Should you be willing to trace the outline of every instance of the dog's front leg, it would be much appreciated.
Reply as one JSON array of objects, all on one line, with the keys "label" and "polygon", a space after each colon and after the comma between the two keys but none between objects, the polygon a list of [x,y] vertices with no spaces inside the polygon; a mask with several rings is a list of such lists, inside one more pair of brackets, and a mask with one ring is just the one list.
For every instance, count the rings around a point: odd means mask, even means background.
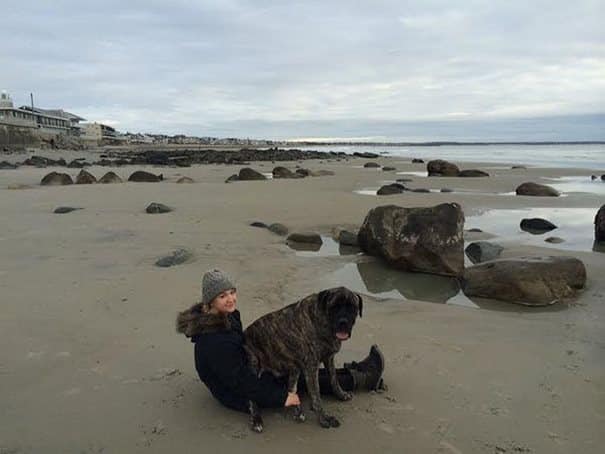
[{"label": "dog's front leg", "polygon": [[[291,393],[297,393],[298,382],[300,374],[300,370],[298,369],[294,371],[290,371],[288,379],[288,391]],[[305,422],[306,418],[301,405],[297,405],[293,407],[293,416],[296,421],[301,422]]]},{"label": "dog's front leg", "polygon": [[330,355],[330,356],[324,359],[323,362],[328,372],[330,379],[331,386],[334,394],[338,399],[345,401],[351,400],[353,396],[352,393],[347,392],[343,390],[338,380],[335,366],[334,361],[334,355]]},{"label": "dog's front leg", "polygon": [[318,368],[317,366],[311,369],[304,369],[304,375],[308,392],[311,399],[312,404],[311,406],[312,410],[316,412],[318,416],[318,420],[320,425],[325,428],[341,426],[339,422],[336,418],[325,413],[323,409],[321,401],[318,374]]},{"label": "dog's front leg", "polygon": [[263,422],[258,405],[254,402],[250,400],[248,403],[250,429],[255,432],[259,433],[263,431],[264,426]]}]

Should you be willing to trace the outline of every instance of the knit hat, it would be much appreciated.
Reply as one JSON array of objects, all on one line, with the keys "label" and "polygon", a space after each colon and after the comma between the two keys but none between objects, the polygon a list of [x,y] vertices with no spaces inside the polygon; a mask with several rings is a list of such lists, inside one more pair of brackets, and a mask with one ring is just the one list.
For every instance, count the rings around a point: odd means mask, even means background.
[{"label": "knit hat", "polygon": [[235,286],[227,275],[218,269],[216,269],[207,271],[203,276],[202,281],[202,304],[208,305],[217,296],[222,292],[227,290],[236,288]]}]

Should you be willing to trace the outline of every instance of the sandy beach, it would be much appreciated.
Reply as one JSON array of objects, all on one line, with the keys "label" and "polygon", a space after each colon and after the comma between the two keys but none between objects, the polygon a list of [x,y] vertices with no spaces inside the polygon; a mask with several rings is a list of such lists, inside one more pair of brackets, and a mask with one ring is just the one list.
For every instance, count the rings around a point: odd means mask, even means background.
[{"label": "sandy beach", "polygon": [[[591,219],[573,230],[585,241],[550,244],[516,234],[498,240],[498,225],[480,227],[504,246],[503,258],[524,255],[569,255],[584,261],[588,275],[586,290],[574,302],[545,308],[528,308],[503,302],[475,301],[479,309],[364,292],[364,314],[337,358],[337,364],[364,357],[372,343],[380,344],[387,360],[384,379],[389,388],[384,394],[358,392],[350,403],[325,398],[325,407],[342,421],[340,429],[322,430],[312,416],[304,425],[289,420],[284,411],[265,410],[266,432],[254,435],[247,427],[247,416],[222,408],[198,379],[193,363],[193,345],[175,331],[175,315],[199,299],[201,275],[212,266],[224,269],[238,281],[239,307],[245,326],[259,316],[324,288],[362,281],[346,272],[369,258],[358,254],[303,254],[289,248],[281,236],[248,225],[254,221],[283,223],[292,231],[314,231],[329,239],[335,227],[358,228],[371,207],[390,204],[411,207],[456,202],[462,205],[469,228],[477,226],[473,217],[494,209],[584,210],[593,216],[604,201],[602,193],[567,192],[561,197],[521,197],[510,194],[525,180],[553,184],[561,177],[591,177],[591,169],[510,169],[511,163],[458,163],[462,169],[488,169],[490,178],[440,178],[402,173],[426,171],[426,164],[412,164],[409,159],[384,157],[372,160],[398,169],[394,172],[363,168],[366,158],[278,163],[252,162],[249,166],[267,174],[277,165],[332,170],[335,176],[224,183],[243,166],[205,165],[182,168],[151,167],[87,168],[97,179],[110,169],[126,180],[135,169],[164,174],[163,182],[41,187],[40,178],[54,170],[75,176],[79,169],[23,167],[0,171],[0,291],[2,306],[0,317],[0,453],[268,452],[501,453],[601,453],[605,442],[605,281],[605,255],[582,245],[592,243]],[[397,178],[411,178],[408,186],[455,192],[406,193],[388,196],[362,194]],[[155,267],[155,260],[181,247],[194,255],[188,263],[168,268]],[[173,207],[172,213],[149,215],[144,208],[153,201]],[[52,214],[58,205],[84,208],[67,214]],[[180,175],[194,178],[194,184],[176,184]],[[6,189],[15,184],[31,186],[25,189]],[[86,152],[72,152],[75,157],[87,157]],[[483,235],[468,234],[468,242]],[[70,153],[54,152],[68,159]]]}]

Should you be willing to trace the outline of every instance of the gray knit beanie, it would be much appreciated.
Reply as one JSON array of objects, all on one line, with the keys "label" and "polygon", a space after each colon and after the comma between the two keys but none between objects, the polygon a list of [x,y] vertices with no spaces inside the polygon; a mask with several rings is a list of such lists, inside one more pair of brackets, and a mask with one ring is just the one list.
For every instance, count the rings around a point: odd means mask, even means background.
[{"label": "gray knit beanie", "polygon": [[202,283],[202,304],[208,305],[217,296],[222,292],[227,290],[236,288],[234,284],[227,275],[218,269],[216,269],[207,271],[203,276]]}]

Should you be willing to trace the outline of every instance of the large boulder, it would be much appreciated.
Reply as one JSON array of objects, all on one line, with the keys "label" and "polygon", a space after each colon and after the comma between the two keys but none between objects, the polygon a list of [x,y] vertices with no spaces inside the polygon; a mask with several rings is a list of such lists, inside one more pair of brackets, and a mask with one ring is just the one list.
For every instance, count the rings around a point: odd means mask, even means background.
[{"label": "large boulder", "polygon": [[494,260],[467,268],[464,273],[462,285],[464,293],[468,296],[491,298],[531,306],[543,306],[552,304],[562,300],[574,297],[580,289],[584,288],[586,280],[586,270],[584,264],[578,259],[571,257],[562,257],[547,256],[543,257],[520,257]]},{"label": "large boulder", "polygon": [[488,261],[493,260],[498,258],[504,249],[501,245],[495,243],[491,243],[486,241],[479,241],[470,243],[466,248],[465,252],[468,257],[472,263],[479,263]]},{"label": "large boulder", "polygon": [[460,205],[453,203],[445,203],[432,207],[405,208],[393,205],[379,206],[369,211],[358,234],[359,245],[367,254],[383,257],[391,266],[404,270],[444,275],[461,276],[464,270],[463,234],[464,216]]},{"label": "large boulder", "polygon": [[51,172],[42,178],[40,185],[69,185],[73,184],[73,180],[72,180],[71,176],[65,173]]},{"label": "large boulder", "polygon": [[520,223],[520,228],[525,231],[534,234],[542,234],[548,231],[554,230],[558,227],[546,219],[538,218],[523,218]]},{"label": "large boulder", "polygon": [[273,178],[277,179],[282,178],[300,178],[304,177],[301,174],[295,173],[285,167],[281,166],[278,166],[273,169],[272,174],[273,174]]},{"label": "large boulder", "polygon": [[144,171],[136,171],[129,176],[128,181],[135,182],[159,182],[163,180],[163,174],[157,175]]},{"label": "large boulder", "polygon": [[266,176],[261,173],[250,168],[242,168],[239,173],[238,178],[238,180],[242,181],[245,180],[266,180],[267,178]]},{"label": "large boulder", "polygon": [[387,195],[398,194],[402,193],[406,190],[405,186],[399,183],[393,183],[391,184],[385,185],[378,189],[377,194],[378,195]]},{"label": "large boulder", "polygon": [[485,172],[485,171],[474,169],[470,169],[466,170],[463,170],[459,172],[457,176],[460,177],[489,177],[489,173]]},{"label": "large boulder", "polygon": [[428,162],[427,166],[428,176],[438,176],[449,177],[458,176],[459,172],[459,168],[454,164],[444,160],[433,160]]},{"label": "large boulder", "polygon": [[526,182],[516,187],[516,195],[533,196],[543,196],[556,197],[560,195],[558,191],[550,186],[546,185],[539,184],[531,182]]},{"label": "large boulder", "polygon": [[595,228],[595,242],[600,243],[605,243],[605,205],[602,205],[595,216],[594,222]]},{"label": "large boulder", "polygon": [[121,183],[124,181],[116,174],[112,171],[109,171],[98,180],[98,183],[104,184]]},{"label": "large boulder", "polygon": [[97,182],[97,181],[96,177],[87,171],[83,169],[78,173],[75,184],[92,184]]}]

